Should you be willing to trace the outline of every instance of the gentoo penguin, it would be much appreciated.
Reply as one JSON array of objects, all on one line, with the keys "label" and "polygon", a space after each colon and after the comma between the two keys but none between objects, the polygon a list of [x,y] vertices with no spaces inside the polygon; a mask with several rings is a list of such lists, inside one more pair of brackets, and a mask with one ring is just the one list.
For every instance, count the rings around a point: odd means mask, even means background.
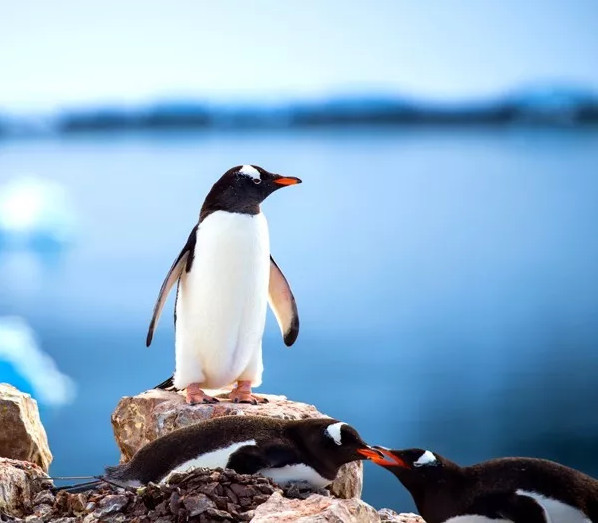
[{"label": "gentoo penguin", "polygon": [[551,461],[533,458],[504,458],[491,460],[467,467],[462,467],[437,454],[422,449],[390,450],[375,446],[377,453],[367,449],[358,451],[392,472],[411,494],[420,513],[427,523],[598,523],[598,481],[580,472]]},{"label": "gentoo penguin", "polygon": [[[351,461],[366,459],[363,452],[367,450],[370,455],[378,455],[378,451],[367,445],[353,427],[330,418],[287,420],[256,416],[223,416],[176,430],[153,441],[140,449],[129,462],[115,467],[108,467],[104,476],[98,478],[122,486],[136,487],[151,482],[165,482],[173,473],[186,472],[196,468],[229,468],[244,474],[261,474],[282,485],[293,483],[305,483],[314,488],[322,488],[333,482],[341,466]],[[82,485],[87,488],[100,482]],[[68,487],[72,492],[79,487]]]},{"label": "gentoo penguin", "polygon": [[279,188],[301,183],[300,179],[271,173],[258,166],[244,165],[229,169],[214,185],[208,194],[201,209],[198,222],[164,280],[153,313],[146,341],[149,347],[162,309],[172,285],[178,282],[175,310],[175,343],[176,365],[173,382],[175,389],[186,389],[187,403],[214,402],[218,401],[203,392],[203,388],[214,389],[236,385],[229,396],[233,401],[255,403],[263,400],[251,394],[251,387],[260,385],[262,378],[262,338],[265,325],[266,305],[268,301],[277,319],[286,345],[291,346],[298,336],[299,320],[295,300],[287,280],[270,254],[268,226],[260,207],[263,200]]}]

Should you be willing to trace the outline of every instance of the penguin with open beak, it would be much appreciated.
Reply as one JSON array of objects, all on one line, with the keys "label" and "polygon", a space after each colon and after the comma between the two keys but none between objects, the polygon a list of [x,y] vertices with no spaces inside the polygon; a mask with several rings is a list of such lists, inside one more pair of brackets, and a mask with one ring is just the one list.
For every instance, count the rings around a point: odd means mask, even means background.
[{"label": "penguin with open beak", "polygon": [[455,463],[429,450],[418,449],[390,450],[379,446],[372,449],[360,449],[358,452],[393,473],[410,493],[421,515],[429,523],[598,523],[598,481],[583,473],[551,461],[533,458],[500,458],[465,467],[461,467]]},{"label": "penguin with open beak", "polygon": [[103,480],[124,487],[136,487],[152,482],[167,482],[171,474],[189,472],[196,468],[228,468],[243,474],[261,474],[281,485],[305,484],[314,489],[324,488],[334,481],[341,466],[352,461],[365,459],[364,451],[381,457],[380,452],[366,444],[354,428],[345,423],[330,418],[314,418],[298,420],[287,420],[256,416],[223,416],[178,429],[155,440],[140,449],[129,462],[106,469],[106,473],[94,482],[67,488],[71,492],[86,490],[94,487]]},{"label": "penguin with open beak", "polygon": [[302,183],[299,178],[275,174],[255,165],[241,165],[228,170],[214,185],[204,201],[198,221],[163,282],[151,319],[146,342],[149,347],[164,304],[172,287],[177,284],[175,312],[175,345],[176,367],[173,379],[166,380],[159,388],[172,385],[177,389],[186,389],[187,403],[212,403],[218,401],[202,390],[231,387],[230,399],[235,402],[254,403],[267,401],[252,394],[251,388],[261,384],[263,368],[262,357],[262,338],[265,326],[266,308],[269,302],[282,332],[284,343],[290,347],[298,337],[299,319],[294,296],[285,277],[271,255],[267,221],[259,206],[269,195],[281,188]]}]

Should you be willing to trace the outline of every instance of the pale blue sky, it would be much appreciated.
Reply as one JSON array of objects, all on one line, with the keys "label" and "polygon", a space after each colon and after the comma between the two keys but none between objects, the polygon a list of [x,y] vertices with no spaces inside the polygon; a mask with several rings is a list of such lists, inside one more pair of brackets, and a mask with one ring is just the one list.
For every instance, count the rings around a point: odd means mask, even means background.
[{"label": "pale blue sky", "polygon": [[160,96],[188,95],[207,98],[315,96],[338,91],[396,91],[439,99],[484,96],[531,83],[559,80],[598,89],[598,0],[389,0],[367,1],[318,0],[282,1],[129,0],[26,2],[0,0],[0,107],[32,107],[93,101],[135,101]]}]

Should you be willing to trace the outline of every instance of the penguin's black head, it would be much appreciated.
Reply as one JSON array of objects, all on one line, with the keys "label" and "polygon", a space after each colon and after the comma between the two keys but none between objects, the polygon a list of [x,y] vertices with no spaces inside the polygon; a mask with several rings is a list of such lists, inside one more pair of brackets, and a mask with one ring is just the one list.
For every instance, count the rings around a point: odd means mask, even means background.
[{"label": "penguin's black head", "polygon": [[381,455],[378,451],[366,444],[355,429],[346,423],[330,419],[309,420],[309,425],[304,425],[300,436],[304,446],[318,459],[332,463],[339,467],[347,462],[366,459],[362,451],[366,450]]},{"label": "penguin's black head", "polygon": [[202,211],[203,218],[212,211],[220,210],[250,214],[259,214],[259,205],[273,192],[283,187],[301,183],[300,178],[283,176],[269,172],[259,166],[251,165],[241,165],[229,169],[214,185],[206,198]]},{"label": "penguin's black head", "polygon": [[399,478],[404,484],[406,479],[410,482],[415,481],[431,482],[442,478],[448,473],[459,470],[459,466],[443,457],[428,450],[416,448],[397,450],[392,450],[377,446],[372,448],[374,448],[376,452],[365,451],[361,452],[369,459],[375,463],[386,468]]}]

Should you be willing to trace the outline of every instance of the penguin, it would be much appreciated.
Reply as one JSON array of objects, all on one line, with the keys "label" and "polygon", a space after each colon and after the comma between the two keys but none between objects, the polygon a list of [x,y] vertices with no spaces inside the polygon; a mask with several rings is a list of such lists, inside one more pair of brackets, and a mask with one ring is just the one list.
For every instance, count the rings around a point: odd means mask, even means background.
[{"label": "penguin", "polygon": [[466,467],[462,467],[432,451],[420,449],[390,450],[380,447],[375,447],[376,452],[366,449],[359,449],[360,453],[392,472],[410,493],[421,515],[429,523],[598,523],[598,481],[578,471],[548,460],[533,458],[500,458]]},{"label": "penguin", "polygon": [[324,488],[333,482],[341,466],[351,461],[366,459],[363,451],[368,451],[368,455],[381,455],[378,451],[366,444],[354,428],[343,422],[328,418],[314,418],[298,420],[287,420],[256,416],[223,416],[181,428],[158,438],[141,448],[129,462],[113,467],[107,467],[104,476],[97,476],[97,481],[65,488],[71,492],[87,490],[103,481],[123,487],[137,487],[150,483],[167,482],[172,474],[188,472],[196,468],[228,468],[242,474],[262,474],[282,486],[294,483],[305,484],[314,489]]},{"label": "penguin", "polygon": [[202,389],[232,388],[229,398],[234,402],[255,403],[267,401],[252,394],[251,388],[259,386],[262,380],[262,338],[265,325],[266,307],[269,302],[282,332],[284,343],[290,347],[298,337],[299,320],[296,302],[288,282],[270,252],[268,225],[260,206],[264,199],[280,188],[301,183],[299,178],[274,174],[254,164],[232,167],[214,184],[206,197],[200,212],[198,222],[193,228],[185,245],[171,267],[161,287],[148,330],[146,345],[150,346],[163,306],[172,287],[177,283],[175,311],[175,371],[173,379],[165,382],[180,390],[185,389],[187,403],[215,403],[217,399],[207,395]]}]

